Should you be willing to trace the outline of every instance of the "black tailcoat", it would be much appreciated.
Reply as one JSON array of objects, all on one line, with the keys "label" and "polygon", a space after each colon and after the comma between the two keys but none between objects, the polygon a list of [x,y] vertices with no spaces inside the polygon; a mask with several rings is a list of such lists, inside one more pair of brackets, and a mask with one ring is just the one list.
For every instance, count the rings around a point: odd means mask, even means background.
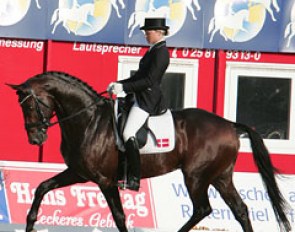
[{"label": "black tailcoat", "polygon": [[161,41],[153,46],[150,51],[147,51],[140,61],[138,70],[130,78],[120,81],[123,85],[123,90],[127,93],[134,93],[140,108],[141,108],[150,114],[155,115],[161,113],[166,107],[163,97],[161,89],[161,82],[164,74],[169,64],[170,60],[169,52],[165,41]]}]

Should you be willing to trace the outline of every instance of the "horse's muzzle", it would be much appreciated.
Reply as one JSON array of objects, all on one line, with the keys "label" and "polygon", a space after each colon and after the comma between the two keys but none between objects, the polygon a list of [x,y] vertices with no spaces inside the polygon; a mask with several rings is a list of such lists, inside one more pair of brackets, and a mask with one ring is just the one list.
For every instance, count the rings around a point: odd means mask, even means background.
[{"label": "horse's muzzle", "polygon": [[33,133],[34,132],[28,132],[29,143],[33,145],[37,145],[39,146],[43,144],[47,139],[47,137],[48,137],[46,132],[48,131],[45,129],[39,129],[37,130]]}]

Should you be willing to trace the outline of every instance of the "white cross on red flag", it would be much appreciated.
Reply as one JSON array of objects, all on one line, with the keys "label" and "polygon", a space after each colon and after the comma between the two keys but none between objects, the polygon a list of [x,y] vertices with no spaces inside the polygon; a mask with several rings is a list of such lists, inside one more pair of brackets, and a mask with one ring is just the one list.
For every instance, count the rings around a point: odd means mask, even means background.
[{"label": "white cross on red flag", "polygon": [[168,147],[169,145],[169,138],[163,138],[161,139],[157,139],[157,147]]}]

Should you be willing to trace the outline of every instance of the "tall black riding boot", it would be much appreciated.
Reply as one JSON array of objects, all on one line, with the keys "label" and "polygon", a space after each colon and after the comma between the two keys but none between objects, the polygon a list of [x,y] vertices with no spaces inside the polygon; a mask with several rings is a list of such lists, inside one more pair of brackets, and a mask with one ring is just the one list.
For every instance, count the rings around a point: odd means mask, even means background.
[{"label": "tall black riding boot", "polygon": [[128,139],[128,140],[125,144],[126,149],[125,153],[127,157],[128,168],[127,183],[126,188],[130,189],[131,190],[138,191],[140,186],[140,174],[141,176],[140,169],[140,157],[138,145],[136,138],[132,137]]}]

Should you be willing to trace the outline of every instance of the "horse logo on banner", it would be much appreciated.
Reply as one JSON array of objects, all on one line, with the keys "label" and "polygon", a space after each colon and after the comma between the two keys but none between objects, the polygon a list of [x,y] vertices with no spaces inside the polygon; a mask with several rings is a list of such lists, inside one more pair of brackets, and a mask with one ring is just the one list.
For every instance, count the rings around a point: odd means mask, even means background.
[{"label": "horse logo on banner", "polygon": [[147,17],[164,17],[167,19],[167,23],[170,27],[169,36],[171,36],[175,34],[181,29],[183,25],[187,15],[187,11],[189,11],[193,20],[197,20],[197,16],[196,16],[195,12],[201,10],[198,0],[157,0],[159,1],[151,0],[135,0],[135,10],[130,16],[128,23],[129,34],[129,38],[133,36],[135,29],[141,27],[144,23],[144,19]]},{"label": "horse logo on banner", "polygon": [[57,26],[61,24],[68,33],[73,33],[80,36],[89,36],[94,34],[102,30],[105,26],[109,20],[111,13],[112,6],[115,10],[118,18],[122,17],[120,13],[119,8],[117,1],[120,5],[123,10],[125,7],[123,0],[83,0],[59,0],[59,4],[57,9],[55,9],[51,17],[51,25],[53,25],[52,34],[54,34],[56,30]]},{"label": "horse logo on banner", "polygon": [[261,30],[265,22],[266,16],[266,12],[268,12],[272,20],[272,21],[276,21],[272,7],[277,12],[281,11],[280,10],[277,0],[217,0],[215,5],[214,12],[214,17],[210,21],[208,29],[210,36],[209,42],[212,43],[216,32],[219,31],[220,35],[227,41],[238,42],[244,42],[250,40],[256,36]]},{"label": "horse logo on banner", "polygon": [[[15,24],[22,20],[27,13],[29,9],[31,2],[31,0],[0,0],[0,26],[10,26]],[[41,7],[38,0],[33,0],[36,4],[37,9],[41,9]]]}]

